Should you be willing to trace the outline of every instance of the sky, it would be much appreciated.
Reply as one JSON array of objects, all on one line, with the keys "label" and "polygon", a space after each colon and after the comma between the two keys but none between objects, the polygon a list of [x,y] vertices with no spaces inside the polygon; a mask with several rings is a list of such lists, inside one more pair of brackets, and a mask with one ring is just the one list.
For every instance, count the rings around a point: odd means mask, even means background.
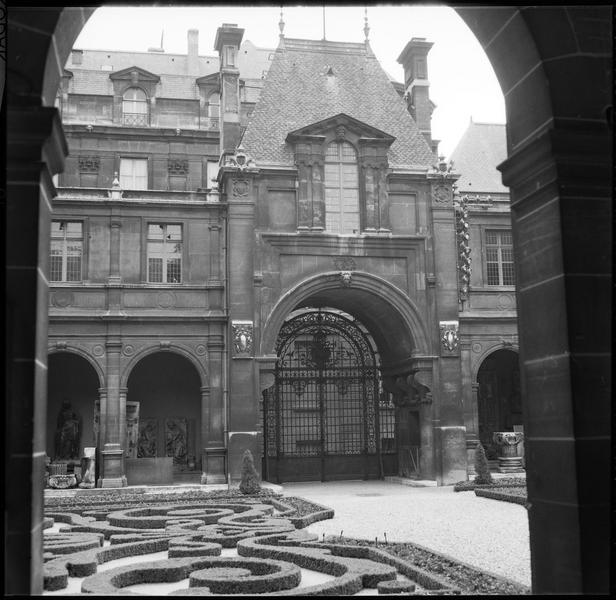
[{"label": "sky", "polygon": [[[478,41],[460,17],[448,6],[424,5],[367,5],[370,45],[383,68],[397,81],[403,82],[403,68],[396,60],[411,37],[423,37],[434,44],[427,58],[431,100],[437,105],[432,117],[432,137],[441,140],[438,153],[449,157],[471,120],[476,122],[505,123],[504,99],[493,70]],[[279,40],[280,5],[208,5],[198,6],[123,6],[98,8],[90,18],[75,43],[75,48],[138,51],[146,52],[150,47],[160,47],[162,34],[165,53],[187,54],[187,30],[194,28],[199,30],[199,54],[215,56],[214,43],[217,28],[224,23],[233,23],[245,29],[244,38],[259,47],[275,48]],[[325,38],[332,41],[363,42],[365,6],[355,5],[336,6],[325,4]],[[324,37],[323,7],[317,5],[303,6],[283,7],[284,33],[287,37],[319,40]]]}]

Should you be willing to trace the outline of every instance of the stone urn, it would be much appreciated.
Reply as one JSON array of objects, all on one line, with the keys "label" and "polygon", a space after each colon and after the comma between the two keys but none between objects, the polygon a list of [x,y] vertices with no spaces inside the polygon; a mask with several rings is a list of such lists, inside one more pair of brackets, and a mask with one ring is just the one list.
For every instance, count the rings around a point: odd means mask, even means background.
[{"label": "stone urn", "polygon": [[518,452],[518,446],[523,440],[524,434],[520,432],[495,432],[493,435],[493,440],[497,446],[498,452],[498,464],[499,472],[505,473],[524,472],[522,457]]}]

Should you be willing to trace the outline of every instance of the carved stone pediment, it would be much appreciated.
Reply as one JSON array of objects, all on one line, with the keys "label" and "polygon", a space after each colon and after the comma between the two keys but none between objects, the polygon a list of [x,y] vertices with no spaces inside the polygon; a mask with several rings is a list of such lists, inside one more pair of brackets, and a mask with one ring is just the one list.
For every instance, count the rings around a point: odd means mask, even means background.
[{"label": "carved stone pediment", "polygon": [[290,132],[287,136],[286,141],[290,143],[295,143],[319,136],[324,136],[333,133],[336,140],[346,139],[350,134],[354,137],[358,137],[360,142],[364,140],[373,144],[384,144],[387,146],[391,145],[395,139],[395,137],[372,126],[347,115],[343,113],[339,114]]},{"label": "carved stone pediment", "polygon": [[109,78],[113,81],[128,81],[133,84],[142,83],[157,83],[161,80],[159,76],[137,66],[133,66],[114,72],[110,73]]}]

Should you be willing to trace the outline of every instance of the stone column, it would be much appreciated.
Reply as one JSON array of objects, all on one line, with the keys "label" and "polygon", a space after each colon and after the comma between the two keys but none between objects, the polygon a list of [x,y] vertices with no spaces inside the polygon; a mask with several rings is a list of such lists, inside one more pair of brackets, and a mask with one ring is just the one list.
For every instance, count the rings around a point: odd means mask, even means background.
[{"label": "stone column", "polygon": [[[5,572],[12,574],[5,585],[5,593],[32,595],[42,594],[43,543],[43,495],[45,464],[47,397],[47,330],[48,292],[47,270],[50,243],[51,201],[56,194],[52,179],[53,175],[63,170],[64,158],[68,151],[57,110],[51,107],[27,106],[9,99],[7,121],[6,219],[9,225],[6,229],[5,334],[6,363],[5,406],[5,469],[10,478],[5,487],[5,548],[10,548],[5,557]],[[18,73],[14,82],[19,95]]]},{"label": "stone column", "polygon": [[612,313],[613,200],[612,175],[613,134],[606,124],[590,118],[551,123],[552,129],[537,133],[499,167],[503,174],[503,183],[511,188],[511,205],[516,277],[521,376],[532,568],[534,593],[609,593],[610,526],[611,418],[612,400],[611,377],[613,333],[606,317]]}]

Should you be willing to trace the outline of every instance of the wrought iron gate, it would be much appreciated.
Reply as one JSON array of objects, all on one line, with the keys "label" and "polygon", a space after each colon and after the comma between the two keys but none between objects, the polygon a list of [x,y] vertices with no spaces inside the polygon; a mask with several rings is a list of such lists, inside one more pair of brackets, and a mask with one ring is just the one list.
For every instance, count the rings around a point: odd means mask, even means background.
[{"label": "wrought iron gate", "polygon": [[386,412],[384,424],[380,424],[379,390],[375,355],[367,338],[355,322],[337,313],[322,311],[311,311],[292,318],[283,325],[279,335],[276,350],[278,358],[275,375],[275,385],[264,395],[265,447],[266,478],[277,481],[345,479],[379,477],[383,476],[381,438],[387,441],[387,452],[391,453],[394,439],[393,411]]}]

